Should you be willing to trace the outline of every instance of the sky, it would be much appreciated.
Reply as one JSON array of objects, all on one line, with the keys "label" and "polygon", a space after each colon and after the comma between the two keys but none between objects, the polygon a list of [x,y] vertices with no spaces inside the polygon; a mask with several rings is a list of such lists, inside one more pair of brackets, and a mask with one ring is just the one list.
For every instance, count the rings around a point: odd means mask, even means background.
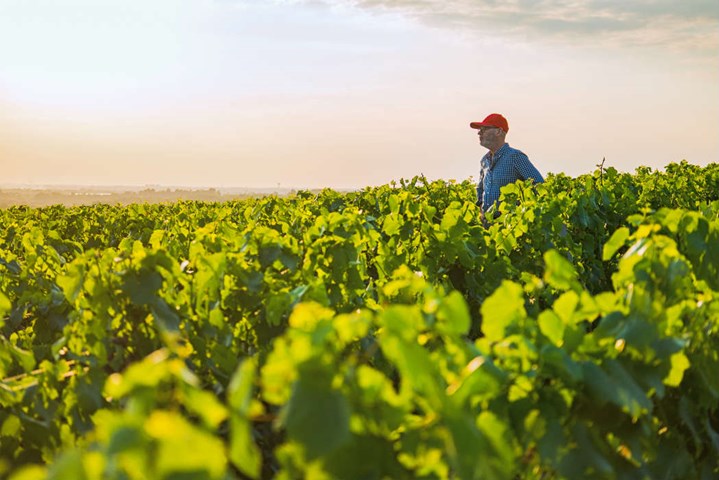
[{"label": "sky", "polygon": [[508,143],[526,153],[541,173],[563,173],[573,176],[591,172],[599,163],[632,173],[639,165],[659,169],[684,159],[699,166],[719,162],[719,1],[715,0],[262,0],[0,0],[0,185],[137,185],[236,188],[363,188],[424,175],[430,179],[477,179],[480,158],[485,152],[469,124],[497,111],[509,119]]}]

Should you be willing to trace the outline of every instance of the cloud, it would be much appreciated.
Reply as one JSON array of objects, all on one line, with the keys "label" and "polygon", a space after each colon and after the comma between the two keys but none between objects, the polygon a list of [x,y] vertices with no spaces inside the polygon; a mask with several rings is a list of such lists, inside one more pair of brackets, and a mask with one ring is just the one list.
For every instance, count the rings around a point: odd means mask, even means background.
[{"label": "cloud", "polygon": [[351,6],[376,12],[396,13],[435,27],[457,29],[468,32],[517,37],[530,42],[538,40],[562,43],[618,47],[646,47],[668,51],[714,62],[719,51],[719,2],[715,0],[638,0],[450,0],[314,0],[310,3],[322,3],[339,6]]}]

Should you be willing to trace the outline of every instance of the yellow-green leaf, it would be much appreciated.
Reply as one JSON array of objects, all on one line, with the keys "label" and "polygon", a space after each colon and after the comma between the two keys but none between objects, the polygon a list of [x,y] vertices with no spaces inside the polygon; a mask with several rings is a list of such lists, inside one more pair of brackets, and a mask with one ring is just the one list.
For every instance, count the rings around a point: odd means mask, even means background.
[{"label": "yellow-green leaf", "polygon": [[678,352],[671,356],[671,369],[664,381],[665,384],[669,386],[675,387],[679,386],[683,378],[684,373],[690,366],[690,362],[683,352]]},{"label": "yellow-green leaf", "polygon": [[561,319],[551,310],[546,310],[539,315],[538,322],[540,330],[554,345],[561,347],[563,343],[563,339],[565,326]]}]

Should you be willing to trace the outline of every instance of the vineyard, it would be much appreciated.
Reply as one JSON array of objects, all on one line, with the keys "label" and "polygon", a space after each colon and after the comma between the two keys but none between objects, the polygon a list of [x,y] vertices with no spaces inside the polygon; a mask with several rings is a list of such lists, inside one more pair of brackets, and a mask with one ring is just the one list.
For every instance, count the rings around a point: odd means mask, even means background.
[{"label": "vineyard", "polygon": [[719,163],[701,167],[682,162],[658,171],[641,167],[631,175],[608,168],[575,178],[550,174],[544,184],[505,186],[498,215],[483,227],[472,182],[428,181],[422,177],[349,193],[327,190],[233,201],[34,208],[15,206],[0,211],[0,476],[14,479],[582,479],[719,479]]}]

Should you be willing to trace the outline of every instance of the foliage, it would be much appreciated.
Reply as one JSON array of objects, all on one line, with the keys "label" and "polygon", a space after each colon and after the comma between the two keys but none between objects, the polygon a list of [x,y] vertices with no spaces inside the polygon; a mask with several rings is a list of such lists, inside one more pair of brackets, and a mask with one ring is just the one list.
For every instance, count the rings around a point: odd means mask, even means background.
[{"label": "foliage", "polygon": [[288,478],[715,478],[719,470],[719,164],[700,168],[683,162],[658,173],[642,167],[633,176],[608,169],[575,178],[552,174],[543,185],[514,184],[504,188],[497,217],[483,227],[470,182],[430,182],[423,178],[342,194],[329,190],[221,203],[185,202],[151,205],[0,209],[0,474],[15,478]]}]

